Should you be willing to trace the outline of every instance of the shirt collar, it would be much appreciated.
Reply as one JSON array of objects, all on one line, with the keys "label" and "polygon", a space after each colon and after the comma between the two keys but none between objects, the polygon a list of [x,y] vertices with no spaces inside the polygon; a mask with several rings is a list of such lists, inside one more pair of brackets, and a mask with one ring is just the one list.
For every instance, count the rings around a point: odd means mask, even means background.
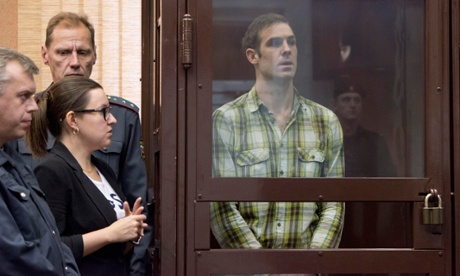
[{"label": "shirt collar", "polygon": [[[254,112],[258,111],[261,106],[262,106],[266,107],[257,95],[255,88],[255,86],[254,85],[250,91],[249,91],[248,95],[247,104],[250,112]],[[293,109],[293,113],[296,113],[299,109],[301,105],[300,100],[300,95],[296,88],[294,88],[294,98]]]},{"label": "shirt collar", "polygon": [[256,93],[255,87],[254,85],[250,91],[249,91],[248,95],[247,104],[250,112],[256,112],[263,103],[262,102],[258,97]]},{"label": "shirt collar", "polygon": [[6,163],[8,162],[14,165],[15,162],[13,161],[14,159],[14,154],[15,153],[11,154],[11,151],[7,143],[2,147],[2,149],[0,152],[0,166],[2,166]]}]

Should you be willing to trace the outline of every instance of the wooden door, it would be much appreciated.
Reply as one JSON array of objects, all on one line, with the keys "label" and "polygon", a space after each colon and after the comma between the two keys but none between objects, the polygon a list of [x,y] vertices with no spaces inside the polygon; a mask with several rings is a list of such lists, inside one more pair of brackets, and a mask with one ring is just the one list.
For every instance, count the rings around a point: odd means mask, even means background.
[{"label": "wooden door", "polygon": [[[397,0],[254,0],[250,1],[206,0],[162,1],[159,49],[160,82],[158,89],[161,96],[159,143],[159,191],[161,198],[158,235],[161,246],[160,275],[196,275],[301,274],[309,273],[375,275],[452,275],[452,191],[451,88],[449,1]],[[377,134],[388,150],[389,159],[378,164],[376,171],[360,170],[354,175],[341,178],[216,178],[212,176],[212,112],[220,106],[249,91],[254,83],[254,70],[239,49],[241,39],[247,27],[256,16],[268,12],[280,13],[287,18],[296,35],[298,51],[298,66],[294,84],[301,95],[333,110],[334,93],[338,78],[349,77],[363,90],[361,126]],[[337,249],[265,249],[257,250],[223,249],[214,241],[210,229],[210,201],[268,202],[345,202],[346,210],[342,242]],[[430,192],[442,198],[444,224],[426,225],[421,222],[425,196]],[[381,161],[380,149],[367,154],[380,157],[367,162]],[[351,160],[352,153],[346,153],[345,159]]]}]

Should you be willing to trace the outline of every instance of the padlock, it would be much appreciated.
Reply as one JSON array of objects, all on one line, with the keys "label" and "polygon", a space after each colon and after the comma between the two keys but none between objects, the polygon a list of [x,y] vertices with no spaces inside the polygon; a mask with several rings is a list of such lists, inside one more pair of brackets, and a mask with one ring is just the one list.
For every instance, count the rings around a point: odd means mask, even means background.
[{"label": "padlock", "polygon": [[440,195],[437,195],[437,206],[430,206],[429,203],[429,199],[434,195],[430,193],[425,197],[425,199],[422,216],[423,218],[423,224],[432,225],[443,224],[443,213],[442,200]]}]

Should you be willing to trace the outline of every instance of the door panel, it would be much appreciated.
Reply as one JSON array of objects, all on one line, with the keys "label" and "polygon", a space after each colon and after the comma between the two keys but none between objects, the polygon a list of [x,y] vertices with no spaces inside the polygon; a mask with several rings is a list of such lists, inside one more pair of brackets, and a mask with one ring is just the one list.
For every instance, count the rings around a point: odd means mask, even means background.
[{"label": "door panel", "polygon": [[[450,196],[450,162],[448,54],[448,17],[443,15],[448,8],[448,1],[399,0],[283,0],[232,0],[188,1],[195,28],[196,61],[187,72],[187,139],[187,222],[194,227],[187,227],[187,275],[259,274],[304,273],[345,273],[401,275],[449,275],[451,271]],[[245,29],[256,16],[268,12],[277,12],[287,17],[296,35],[299,54],[295,86],[302,95],[331,109],[335,108],[333,102],[338,78],[347,77],[363,90],[361,125],[379,134],[388,149],[386,162],[381,162],[382,158],[366,159],[365,164],[377,162],[372,168],[360,168],[343,178],[214,178],[211,171],[212,149],[212,132],[211,113],[218,107],[249,91],[254,83],[254,70],[244,57],[239,45]],[[343,239],[338,249],[306,250],[255,250],[221,249],[212,240],[209,218],[209,203],[214,201],[347,202]],[[421,218],[424,197],[431,189],[436,189],[443,199],[444,225],[422,225]],[[353,159],[353,152],[345,153],[346,165],[350,166],[381,151],[361,153],[357,161]]]},{"label": "door panel", "polygon": [[[303,273],[315,273],[319,271],[330,274],[341,273],[345,271],[351,271],[368,275],[446,275],[451,275],[440,269],[443,265],[443,259],[437,251],[414,250],[350,251],[334,251],[330,250],[322,251],[312,250],[300,252],[294,254],[290,251],[277,250],[268,254],[261,254],[252,250],[220,250],[216,252],[197,252],[196,258],[198,266],[198,275],[223,275],[224,271],[233,275],[242,275],[268,273],[281,274],[306,275]],[[345,254],[355,261],[343,261]],[[348,273],[344,275],[356,275]],[[420,260],[430,260],[425,262]]]}]

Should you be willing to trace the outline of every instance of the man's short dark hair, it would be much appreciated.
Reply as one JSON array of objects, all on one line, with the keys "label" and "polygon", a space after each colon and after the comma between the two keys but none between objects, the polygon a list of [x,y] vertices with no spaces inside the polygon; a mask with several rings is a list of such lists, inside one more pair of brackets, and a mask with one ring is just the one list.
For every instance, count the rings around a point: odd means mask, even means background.
[{"label": "man's short dark hair", "polygon": [[241,42],[242,50],[244,54],[248,48],[254,49],[260,56],[260,43],[261,43],[259,34],[263,30],[275,24],[283,23],[290,24],[284,16],[274,13],[269,13],[265,14],[259,16],[253,20],[253,22],[249,25],[247,30]]}]

